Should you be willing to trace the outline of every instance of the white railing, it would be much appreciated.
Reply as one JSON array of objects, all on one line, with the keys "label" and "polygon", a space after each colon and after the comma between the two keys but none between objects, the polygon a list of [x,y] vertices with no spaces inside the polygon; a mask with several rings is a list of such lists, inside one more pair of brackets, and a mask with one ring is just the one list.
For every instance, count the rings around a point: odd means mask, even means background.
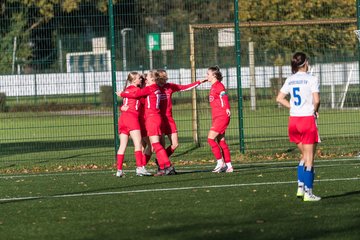
[{"label": "white railing", "polygon": [[[100,86],[105,85],[111,85],[111,72],[85,72],[83,73],[38,74],[16,75],[0,75],[0,92],[4,92],[8,96],[30,96],[76,94],[88,94],[100,92]],[[336,85],[359,84],[359,71],[357,62],[349,63],[338,63],[318,64],[313,66],[312,73],[319,77],[321,85],[333,86]],[[267,87],[271,87],[270,78],[279,77],[280,68],[275,66],[256,66],[255,71],[256,87],[260,88]],[[190,69],[168,69],[169,82],[180,84],[187,84],[191,82],[191,73]],[[223,82],[228,89],[237,88],[236,67],[221,69],[224,77]],[[242,88],[250,88],[250,72],[248,67],[241,67],[242,74],[241,78],[242,84]],[[116,72],[117,82],[117,89],[122,89],[126,81],[124,77],[128,73]],[[197,69],[196,75],[199,80],[206,77],[207,68],[202,69]],[[281,69],[283,78],[289,76],[291,72],[290,66],[285,66]],[[211,84],[204,84],[199,87],[201,89],[208,89]],[[353,73],[349,79],[351,70]]]}]

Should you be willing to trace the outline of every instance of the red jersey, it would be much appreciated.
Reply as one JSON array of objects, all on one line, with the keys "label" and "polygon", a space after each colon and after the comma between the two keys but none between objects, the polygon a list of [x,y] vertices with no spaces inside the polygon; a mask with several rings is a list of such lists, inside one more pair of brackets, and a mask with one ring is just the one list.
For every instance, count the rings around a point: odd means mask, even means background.
[{"label": "red jersey", "polygon": [[214,118],[220,116],[228,116],[226,112],[226,109],[230,109],[230,107],[227,93],[226,93],[224,85],[219,81],[215,82],[217,83],[212,84],[210,91],[209,98],[210,105],[212,110],[212,118]]},{"label": "red jersey", "polygon": [[161,114],[164,115],[168,116],[172,116],[172,95],[174,92],[185,91],[190,90],[196,87],[202,83],[199,81],[197,81],[190,84],[185,85],[181,85],[172,83],[167,83],[161,87],[160,88],[162,94],[165,94],[166,98],[167,99],[164,99],[164,96],[161,97],[161,100],[167,100],[165,101],[167,102],[162,101],[160,105],[161,110]]},{"label": "red jersey", "polygon": [[139,115],[139,120],[140,118],[143,119],[145,118],[144,114],[145,114],[144,112],[145,98],[143,98],[143,97],[139,99],[140,104],[139,105],[139,111],[138,109]]},{"label": "red jersey", "polygon": [[129,98],[136,99],[147,96],[146,97],[144,106],[145,110],[145,115],[146,117],[153,114],[160,114],[160,106],[161,92],[157,84],[153,84],[151,85],[146,87],[142,89],[138,88],[136,91],[130,92],[125,92],[125,91],[121,93],[121,97],[125,98]]},{"label": "red jersey", "polygon": [[[140,106],[140,101],[137,99],[124,97],[123,100],[123,105],[121,106],[128,106],[128,109],[125,111],[130,113],[134,113],[138,114]],[[130,94],[138,91],[140,88],[133,85],[129,85],[124,91],[125,93],[129,93]],[[121,110],[121,107],[120,108]]]}]

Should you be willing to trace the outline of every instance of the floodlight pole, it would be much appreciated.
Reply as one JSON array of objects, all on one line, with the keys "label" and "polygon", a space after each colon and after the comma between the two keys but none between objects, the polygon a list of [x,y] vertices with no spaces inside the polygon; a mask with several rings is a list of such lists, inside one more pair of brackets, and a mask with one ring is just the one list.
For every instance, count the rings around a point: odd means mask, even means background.
[{"label": "floodlight pole", "polygon": [[121,30],[122,39],[122,43],[123,57],[123,71],[126,71],[127,70],[126,53],[126,37],[125,39],[126,33],[127,31],[131,31],[134,29],[130,28],[125,28]]}]

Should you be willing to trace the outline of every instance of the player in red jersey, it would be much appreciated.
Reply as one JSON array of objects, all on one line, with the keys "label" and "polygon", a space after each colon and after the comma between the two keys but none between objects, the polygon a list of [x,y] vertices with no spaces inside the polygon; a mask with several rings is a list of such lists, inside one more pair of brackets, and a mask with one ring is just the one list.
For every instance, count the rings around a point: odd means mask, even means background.
[{"label": "player in red jersey", "polygon": [[[145,123],[145,105],[146,97],[141,97],[143,98],[139,98],[140,103],[139,112],[139,120],[141,132],[143,151],[143,165],[146,166],[151,157],[152,153],[151,143],[147,134]],[[147,86],[146,74],[141,75],[142,81],[140,88],[143,88]]]},{"label": "player in red jersey", "polygon": [[[190,84],[185,85],[181,85],[167,82],[168,78],[167,72],[164,70],[158,70],[159,76],[159,85],[162,93],[166,95],[166,98],[162,98],[162,100],[167,102],[161,102],[160,106],[163,123],[162,128],[163,135],[167,135],[171,145],[167,147],[166,150],[168,157],[172,155],[179,144],[178,139],[178,133],[175,121],[172,114],[172,94],[175,92],[191,90],[207,80],[199,80]],[[162,141],[165,142],[165,140]]]},{"label": "player in red jersey", "polygon": [[218,66],[208,68],[207,75],[207,80],[211,83],[211,87],[209,96],[209,100],[211,109],[212,119],[212,125],[208,134],[208,142],[216,159],[217,159],[217,164],[213,171],[218,173],[221,172],[233,172],[233,168],[231,162],[231,158],[229,149],[227,144],[225,140],[225,131],[229,124],[231,112],[227,94],[224,86],[221,82],[223,77]]},{"label": "player in red jersey", "polygon": [[[123,100],[123,104],[120,109],[121,113],[119,120],[118,120],[120,144],[117,154],[117,171],[116,176],[119,177],[125,176],[122,169],[125,151],[129,140],[130,135],[132,139],[134,144],[135,157],[136,161],[136,175],[140,176],[151,175],[146,169],[143,163],[142,158],[142,146],[141,141],[142,139],[140,130],[139,117],[138,119],[139,113],[140,102],[138,99],[124,98]],[[125,88],[124,92],[130,93],[136,91],[141,83],[140,75],[136,72],[132,72],[128,74],[127,81],[129,85]]]},{"label": "player in red jersey", "polygon": [[122,92],[121,95],[123,97],[137,99],[146,96],[145,105],[145,124],[148,136],[152,147],[156,154],[159,164],[159,172],[154,176],[170,175],[175,174],[175,170],[170,161],[167,155],[165,150],[160,142],[160,138],[162,134],[161,130],[162,118],[160,112],[160,106],[161,98],[165,96],[161,92],[157,83],[159,80],[159,74],[155,71],[150,71],[147,75],[146,79],[148,86],[144,88],[130,93]]}]

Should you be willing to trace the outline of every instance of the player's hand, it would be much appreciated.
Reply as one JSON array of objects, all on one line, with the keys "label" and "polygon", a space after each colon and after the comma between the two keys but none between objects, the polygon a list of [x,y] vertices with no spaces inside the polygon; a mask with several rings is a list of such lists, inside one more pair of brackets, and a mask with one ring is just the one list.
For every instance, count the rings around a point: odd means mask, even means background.
[{"label": "player's hand", "polygon": [[124,112],[128,110],[129,108],[129,106],[127,105],[122,105],[120,109],[123,113]]},{"label": "player's hand", "polygon": [[314,112],[314,116],[316,120],[317,119],[319,118],[319,113],[318,112]]},{"label": "player's hand", "polygon": [[121,93],[124,91],[119,91],[115,92],[117,96],[121,97]]},{"label": "player's hand", "polygon": [[229,118],[231,116],[231,112],[230,109],[226,109],[226,112]]}]

